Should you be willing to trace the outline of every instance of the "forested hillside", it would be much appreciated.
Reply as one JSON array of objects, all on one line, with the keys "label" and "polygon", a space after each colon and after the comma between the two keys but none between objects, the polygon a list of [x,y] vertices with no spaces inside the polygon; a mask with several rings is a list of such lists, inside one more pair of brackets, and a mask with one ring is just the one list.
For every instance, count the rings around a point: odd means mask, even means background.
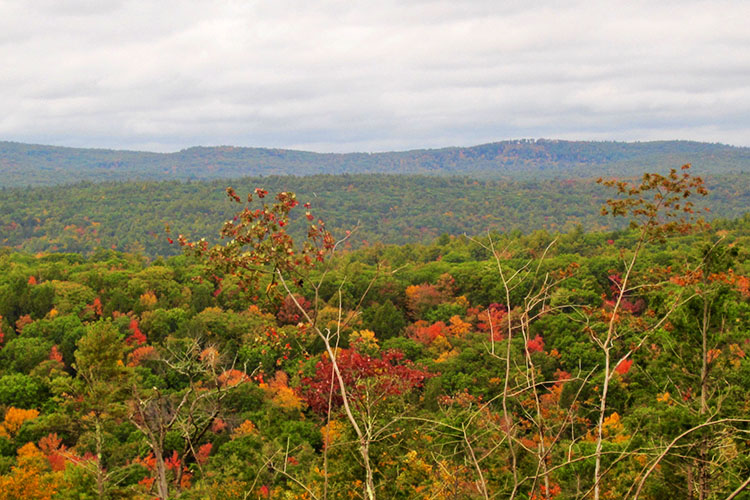
[{"label": "forested hillside", "polygon": [[[393,176],[376,175],[247,178],[227,181],[193,182],[84,183],[66,187],[2,190],[0,198],[0,245],[30,252],[49,251],[90,252],[100,247],[143,253],[150,256],[177,254],[180,250],[168,242],[164,227],[168,223],[176,234],[212,237],[217,226],[233,214],[224,194],[228,183],[241,192],[260,186],[272,192],[292,190],[311,203],[333,232],[340,234],[360,223],[360,228],[350,242],[354,247],[369,243],[426,243],[443,234],[475,235],[491,231],[507,232],[517,230],[527,233],[535,230],[570,231],[579,225],[588,230],[619,227],[616,222],[602,219],[598,213],[607,193],[593,180],[505,182],[501,181],[478,181],[464,177]],[[699,203],[712,208],[707,217],[736,218],[750,208],[750,173],[715,177],[709,180],[710,195]]]},{"label": "forested hillside", "polygon": [[93,149],[82,149],[0,142],[0,186],[32,186],[65,184],[83,181],[164,180],[201,180],[266,175],[293,175],[378,173],[395,174],[462,175],[483,179],[528,180],[582,178],[603,175],[635,176],[648,170],[663,171],[690,162],[707,175],[750,170],[750,148],[686,141],[641,142],[637,143],[546,140],[506,141],[476,146],[378,153],[322,154],[290,150],[223,146],[219,147],[194,147],[174,153],[155,153]]},{"label": "forested hillside", "polygon": [[[606,210],[634,223],[632,228],[615,231],[443,237],[429,244],[381,245],[351,250],[331,236],[318,217],[322,211],[287,192],[277,194],[260,189],[248,191],[227,191],[237,215],[221,225],[225,246],[212,248],[195,237],[174,242],[187,253],[167,259],[103,250],[90,254],[0,252],[0,494],[10,498],[255,499],[580,499],[747,498],[750,389],[750,216],[706,226],[695,219],[690,203],[703,189],[699,180],[675,173],[673,177],[651,176],[613,196]],[[303,226],[295,243],[286,230]]]}]

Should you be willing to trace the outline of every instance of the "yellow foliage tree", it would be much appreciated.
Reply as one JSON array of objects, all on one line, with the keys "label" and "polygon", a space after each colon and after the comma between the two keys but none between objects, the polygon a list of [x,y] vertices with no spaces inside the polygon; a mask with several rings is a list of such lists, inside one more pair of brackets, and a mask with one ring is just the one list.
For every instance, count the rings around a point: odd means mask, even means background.
[{"label": "yellow foliage tree", "polygon": [[9,474],[0,477],[0,497],[4,500],[52,500],[63,487],[61,479],[61,473],[54,473],[50,471],[47,461],[41,451],[32,443],[28,443],[18,450],[18,460],[17,465],[13,466]]},{"label": "yellow foliage tree", "polygon": [[255,425],[250,420],[246,420],[236,428],[234,430],[232,433],[232,438],[239,438],[254,433],[256,429]]},{"label": "yellow foliage tree", "polygon": [[148,309],[152,308],[157,303],[158,299],[153,291],[148,291],[140,296],[140,304],[144,307]]},{"label": "yellow foliage tree", "polygon": [[455,315],[450,318],[449,322],[450,324],[448,328],[451,334],[455,336],[461,336],[467,334],[471,329],[471,324],[462,320],[458,315]]},{"label": "yellow foliage tree", "polygon": [[351,333],[350,338],[350,345],[356,345],[358,349],[365,352],[372,351],[377,351],[379,347],[376,335],[373,331],[365,329],[366,330],[358,330]]},{"label": "yellow foliage tree", "polygon": [[13,435],[20,429],[24,422],[35,419],[39,414],[38,410],[32,409],[29,410],[12,407],[6,411],[4,422],[0,426],[0,436],[4,436]]},{"label": "yellow foliage tree", "polygon": [[322,433],[324,447],[328,448],[336,443],[342,436],[346,427],[345,423],[335,420],[331,420],[321,428],[321,435]]},{"label": "yellow foliage tree", "polygon": [[282,408],[288,410],[302,410],[304,407],[304,403],[288,385],[288,377],[286,373],[282,371],[278,371],[268,385],[263,387],[271,397],[273,402]]}]

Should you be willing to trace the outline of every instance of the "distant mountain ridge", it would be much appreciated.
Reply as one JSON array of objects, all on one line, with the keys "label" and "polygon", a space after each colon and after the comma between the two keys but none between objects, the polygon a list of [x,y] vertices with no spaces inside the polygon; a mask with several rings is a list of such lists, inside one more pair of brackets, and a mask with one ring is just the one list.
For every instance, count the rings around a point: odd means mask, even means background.
[{"label": "distant mountain ridge", "polygon": [[461,175],[480,179],[521,180],[589,177],[603,175],[632,176],[648,171],[661,171],[691,162],[699,173],[709,175],[750,171],[750,148],[689,141],[618,142],[574,141],[539,139],[503,141],[469,147],[454,147],[378,153],[319,153],[281,149],[234,147],[230,146],[194,147],[172,153],[159,153],[118,150],[73,148],[0,141],[0,187],[57,185],[85,181],[166,180],[207,180],[250,176],[384,173],[389,174]]}]

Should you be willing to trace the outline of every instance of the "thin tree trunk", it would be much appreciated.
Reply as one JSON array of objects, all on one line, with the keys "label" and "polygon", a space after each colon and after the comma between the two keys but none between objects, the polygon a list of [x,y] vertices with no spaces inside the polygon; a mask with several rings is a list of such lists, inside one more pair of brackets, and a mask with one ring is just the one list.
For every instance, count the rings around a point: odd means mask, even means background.
[{"label": "thin tree trunk", "polygon": [[156,473],[157,493],[160,500],[168,500],[169,496],[169,490],[166,475],[166,468],[161,447],[158,446],[153,448],[156,466]]},{"label": "thin tree trunk", "polygon": [[605,360],[604,377],[601,400],[598,419],[595,458],[594,483],[594,489],[593,500],[600,500],[601,467],[603,438],[603,427],[607,405],[607,400],[609,385],[611,374],[610,368],[611,364],[611,351],[615,338],[616,318],[625,295],[629,281],[630,276],[635,266],[641,249],[644,242],[645,234],[642,233],[629,264],[625,270],[625,274],[621,282],[617,298],[612,310],[612,315],[609,322],[606,339],[600,345],[605,355]]},{"label": "thin tree trunk", "polygon": [[607,404],[607,400],[610,377],[610,371],[611,357],[609,348],[605,348],[605,362],[604,377],[597,429],[597,437],[595,453],[594,492],[594,500],[599,500],[600,492],[601,464],[603,437],[603,428]]},{"label": "thin tree trunk", "polygon": [[373,472],[370,462],[369,451],[369,441],[363,437],[361,447],[361,454],[363,458],[366,474],[365,495],[368,500],[375,500],[375,492]]},{"label": "thin tree trunk", "polygon": [[[709,300],[704,297],[703,304],[703,318],[701,327],[702,343],[702,358],[700,396],[700,415],[706,415],[708,410],[707,398],[708,396],[708,332],[710,320],[710,307]],[[709,471],[707,466],[708,444],[705,437],[702,437],[699,451],[698,474],[699,487],[698,494],[699,500],[706,500],[708,497],[710,485]]]},{"label": "thin tree trunk", "polygon": [[[337,362],[336,354],[328,336],[322,332],[318,326],[313,326],[316,333],[323,342],[329,359],[332,365],[332,374],[338,385],[345,413],[360,442],[359,450],[362,457],[366,477],[365,480],[365,498],[368,500],[376,500],[374,484],[373,473],[369,453],[369,447],[370,441],[359,425],[351,409],[345,383]],[[315,325],[308,312],[302,307],[289,288],[287,283],[281,271],[277,270],[277,274],[285,290],[298,309],[310,324]],[[339,311],[338,326],[340,327],[342,323],[341,316],[342,307],[341,302],[341,293],[339,289]]]},{"label": "thin tree trunk", "polygon": [[[511,458],[511,469],[513,476],[513,488],[508,500],[514,500],[518,490],[519,485],[517,461],[516,451],[514,445],[514,425],[508,407],[508,401],[510,377],[513,329],[512,324],[510,298],[510,291],[508,282],[503,271],[499,256],[494,246],[493,240],[489,236],[489,244],[497,265],[499,274],[502,280],[505,293],[507,329],[507,334],[505,356],[505,368],[503,392],[502,398],[503,418],[503,424],[508,437],[508,445]],[[492,318],[490,309],[488,307],[488,320],[491,324]]]}]

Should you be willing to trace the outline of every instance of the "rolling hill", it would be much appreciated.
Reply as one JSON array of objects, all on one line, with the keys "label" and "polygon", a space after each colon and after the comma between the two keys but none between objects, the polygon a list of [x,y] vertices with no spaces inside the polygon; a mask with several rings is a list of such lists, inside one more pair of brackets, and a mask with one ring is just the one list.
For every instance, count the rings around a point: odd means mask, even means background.
[{"label": "rolling hill", "polygon": [[171,180],[205,180],[273,175],[362,174],[373,173],[435,175],[458,175],[490,180],[535,180],[595,177],[601,175],[637,176],[645,171],[661,171],[690,162],[707,175],[750,171],[750,148],[686,141],[637,142],[633,143],[547,140],[506,141],[476,146],[377,153],[324,154],[292,150],[222,146],[216,147],[195,147],[172,153],[160,153],[95,149],[84,149],[5,142],[0,142],[0,187],[47,186],[73,183],[81,181]]},{"label": "rolling hill", "polygon": [[[295,191],[302,202],[311,202],[314,214],[327,222],[329,228],[339,235],[359,222],[360,228],[351,242],[356,246],[377,242],[396,244],[426,243],[445,233],[477,235],[490,230],[503,232],[518,231],[525,233],[540,229],[553,232],[574,230],[578,225],[589,230],[608,230],[613,220],[601,216],[599,212],[604,200],[613,194],[590,179],[526,181],[487,181],[461,177],[367,174],[275,176],[199,182],[159,181],[80,183],[63,187],[3,188],[0,193],[0,245],[30,252],[50,251],[89,252],[101,247],[143,253],[152,256],[180,253],[180,247],[168,243],[164,224],[169,224],[174,232],[196,237],[217,235],[221,223],[232,216],[237,206],[229,202],[224,191],[230,183],[241,195],[261,186],[272,193],[288,190]],[[708,181],[709,196],[700,204],[711,207],[710,217],[738,218],[750,207],[750,173],[717,175]]]}]

